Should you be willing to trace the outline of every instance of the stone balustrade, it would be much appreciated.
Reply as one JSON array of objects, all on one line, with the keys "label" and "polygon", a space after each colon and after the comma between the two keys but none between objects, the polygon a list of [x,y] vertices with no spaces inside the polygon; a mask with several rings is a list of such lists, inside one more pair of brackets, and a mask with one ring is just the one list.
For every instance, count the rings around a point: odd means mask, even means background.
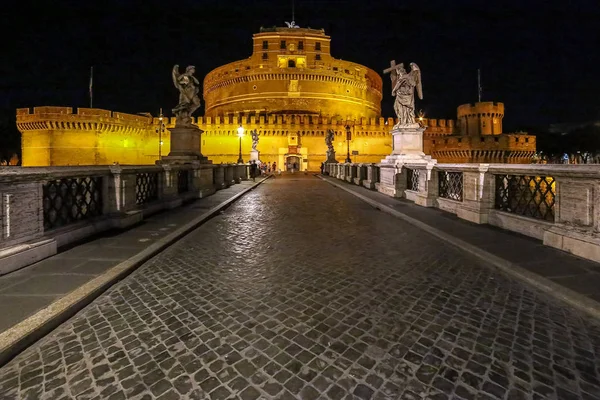
[{"label": "stone balustrade", "polygon": [[112,165],[108,166],[23,168],[17,167],[0,168],[0,275],[33,263],[56,253],[58,248],[112,228],[125,228],[141,221],[144,217],[162,210],[179,206],[185,201],[210,195],[219,190],[248,178],[248,164],[197,164],[172,165],[166,164],[153,166],[130,166]]},{"label": "stone balustrade", "polygon": [[[435,207],[454,214],[463,219],[479,224],[489,224],[542,240],[544,244],[564,250],[584,258],[600,262],[600,165],[480,164],[435,164],[423,165],[355,164],[325,164],[324,173],[333,177],[398,197],[402,197],[426,207]],[[392,169],[384,174],[386,182],[381,181],[381,170],[385,168]]]}]

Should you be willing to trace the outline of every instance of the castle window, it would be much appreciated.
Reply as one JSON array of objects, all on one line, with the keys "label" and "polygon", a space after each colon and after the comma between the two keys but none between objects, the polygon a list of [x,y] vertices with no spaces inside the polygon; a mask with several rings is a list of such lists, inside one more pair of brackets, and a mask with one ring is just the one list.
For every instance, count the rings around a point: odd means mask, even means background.
[{"label": "castle window", "polygon": [[315,59],[317,60],[321,60],[321,55],[319,54],[317,54]]},{"label": "castle window", "polygon": [[525,138],[525,142],[529,143],[527,142],[529,142],[529,138]]},{"label": "castle window", "polygon": [[267,42],[266,40],[262,42],[262,49],[266,50],[267,48],[268,50],[268,40]]},{"label": "castle window", "polygon": [[482,136],[480,139],[481,142],[484,142],[485,140],[484,136],[483,138]]},{"label": "castle window", "polygon": [[462,142],[462,138],[458,138],[458,143],[461,143]]},{"label": "castle window", "polygon": [[519,138],[517,138],[519,137],[515,138],[515,142],[519,142]]},{"label": "castle window", "polygon": [[262,54],[262,58],[263,60],[267,60],[268,58],[268,53],[265,52]]},{"label": "castle window", "polygon": [[298,50],[303,50],[303,41],[299,41],[298,44]]},{"label": "castle window", "polygon": [[435,144],[437,142],[434,140],[432,140],[432,144]]},{"label": "castle window", "polygon": [[337,67],[333,67],[333,71],[338,71],[338,68]]},{"label": "castle window", "polygon": [[494,138],[496,143],[497,142],[499,141],[499,138],[496,137]]},{"label": "castle window", "polygon": [[286,49],[286,41],[284,40],[283,39],[280,43],[280,49]]},{"label": "castle window", "polygon": [[319,42],[318,41],[315,45],[315,50],[317,51],[321,51],[321,43]]},{"label": "castle window", "polygon": [[296,64],[294,60],[288,60],[288,68],[295,68],[296,66]]}]

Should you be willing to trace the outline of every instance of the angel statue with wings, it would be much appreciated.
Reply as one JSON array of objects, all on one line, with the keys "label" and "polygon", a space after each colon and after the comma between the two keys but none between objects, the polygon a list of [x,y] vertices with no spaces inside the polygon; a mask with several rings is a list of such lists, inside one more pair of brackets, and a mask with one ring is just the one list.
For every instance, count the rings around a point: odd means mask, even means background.
[{"label": "angel statue with wings", "polygon": [[179,65],[174,65],[172,72],[173,83],[180,93],[179,100],[179,104],[172,110],[176,117],[176,125],[185,126],[191,125],[191,116],[200,106],[200,100],[198,96],[200,83],[193,75],[195,72],[195,66],[188,66],[183,74],[179,73]]},{"label": "angel statue with wings", "polygon": [[327,159],[324,163],[337,163],[335,156],[335,152],[334,145],[335,134],[333,130],[329,129],[328,129],[325,135],[325,142],[327,146],[328,150],[326,151]]},{"label": "angel statue with wings", "polygon": [[259,140],[259,134],[257,130],[255,129],[251,131],[252,145],[252,150],[257,151],[257,147]]},{"label": "angel statue with wings", "polygon": [[329,129],[326,134],[325,139],[326,144],[328,148],[328,153],[331,152],[335,152],[334,149],[333,142],[334,138],[334,134],[333,130]]},{"label": "angel statue with wings", "polygon": [[423,99],[421,80],[421,72],[419,68],[415,63],[410,63],[411,70],[408,74],[402,69],[397,70],[397,75],[392,79],[393,83],[392,96],[396,97],[394,104],[394,109],[398,119],[398,122],[395,127],[403,125],[412,125],[416,123],[415,116],[415,107],[414,92],[416,88],[419,99]]}]

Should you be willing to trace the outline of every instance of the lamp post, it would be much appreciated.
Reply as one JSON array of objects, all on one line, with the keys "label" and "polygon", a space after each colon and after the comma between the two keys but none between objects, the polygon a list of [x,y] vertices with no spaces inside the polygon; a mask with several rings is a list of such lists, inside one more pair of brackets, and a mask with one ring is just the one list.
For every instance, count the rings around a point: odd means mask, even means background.
[{"label": "lamp post", "polygon": [[239,140],[239,157],[237,161],[238,164],[242,164],[243,163],[242,154],[242,138],[244,135],[244,129],[241,124],[237,129]]},{"label": "lamp post", "polygon": [[347,156],[345,160],[346,163],[351,163],[352,161],[350,157],[349,142],[350,144],[351,136],[351,127],[348,125],[346,125],[345,130],[346,128],[346,132],[347,150]]},{"label": "lamp post", "polygon": [[162,146],[163,145],[162,136],[163,132],[164,134],[165,126],[163,122],[163,115],[162,108],[160,108],[159,117],[159,125],[156,130],[159,136],[159,143],[158,150],[159,160],[161,159],[162,155]]}]

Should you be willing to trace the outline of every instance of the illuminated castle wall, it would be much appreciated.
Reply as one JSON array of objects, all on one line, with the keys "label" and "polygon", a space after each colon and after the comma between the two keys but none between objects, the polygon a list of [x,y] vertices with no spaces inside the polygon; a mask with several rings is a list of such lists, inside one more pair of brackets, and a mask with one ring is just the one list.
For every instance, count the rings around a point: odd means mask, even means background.
[{"label": "illuminated castle wall", "polygon": [[[35,107],[32,112],[27,108],[17,110],[17,127],[21,133],[22,166],[98,165],[105,165],[117,162],[124,164],[154,164],[158,157],[158,137],[151,125],[151,121],[146,117],[98,109],[79,108],[75,114],[71,107]],[[167,131],[167,138],[163,140],[163,154],[167,154],[169,143]]]},{"label": "illuminated castle wall", "polygon": [[[17,126],[22,134],[23,166],[104,165],[116,162],[123,164],[153,164],[158,158],[159,138],[157,133],[158,119],[103,110],[82,108],[74,110],[68,107],[37,107],[32,110],[26,108],[17,110]],[[317,171],[321,162],[326,158],[324,136],[327,129],[332,129],[336,134],[335,145],[339,162],[346,157],[345,120],[301,115],[280,115],[266,117],[248,116],[242,120],[231,117],[200,117],[194,121],[205,131],[202,136],[202,151],[215,163],[237,161],[239,146],[237,128],[241,124],[249,129],[256,128],[261,136],[259,147],[263,161],[281,163],[281,153],[286,154],[291,147],[308,160],[306,168]],[[391,151],[391,139],[388,128],[396,122],[391,118],[363,118],[353,126],[353,138],[350,142],[350,151],[359,151],[352,157],[355,162],[377,162]],[[452,128],[454,121],[428,119],[422,122],[430,125],[426,132],[445,132]],[[162,136],[161,154],[166,155],[169,151],[169,128],[174,126],[175,118],[165,118],[167,129]],[[243,157],[247,160],[251,149],[251,139],[247,134],[242,140]]]},{"label": "illuminated castle wall", "polygon": [[381,115],[380,105],[382,97],[382,79],[376,72],[362,65],[333,58],[330,53],[330,37],[324,34],[323,30],[295,28],[272,28],[253,35],[253,54],[247,59],[226,64],[212,71],[204,78],[205,115],[210,117],[245,114],[253,115],[302,114],[353,120],[353,119],[377,117]]},{"label": "illuminated castle wall", "polygon": [[481,102],[473,104],[464,104],[459,106],[457,110],[457,131],[450,135],[439,137],[424,135],[424,146],[427,153],[440,162],[455,163],[512,163],[525,164],[530,163],[536,149],[536,136],[520,133],[502,133],[502,120],[504,116],[504,103]]},{"label": "illuminated castle wall", "polygon": [[[203,91],[205,115],[194,120],[203,132],[201,152],[215,163],[236,162],[240,143],[236,131],[241,124],[247,134],[242,140],[243,160],[248,161],[251,148],[250,130],[256,129],[260,135],[259,149],[262,162],[275,162],[284,170],[287,163],[298,161],[300,169],[316,171],[326,158],[325,133],[330,129],[335,132],[336,159],[341,162],[346,158],[345,125],[351,125],[353,134],[349,146],[353,162],[376,163],[392,152],[391,127],[397,122],[392,118],[381,118],[382,80],[376,72],[362,65],[333,58],[330,53],[330,38],[321,30],[294,28],[263,29],[253,36],[253,53],[249,58],[224,65],[210,72],[204,79]],[[74,111],[69,107],[37,107],[17,110],[17,126],[22,135],[23,166],[133,164],[152,164],[158,159],[159,147],[163,156],[169,153],[169,128],[174,126],[174,118],[166,118],[167,130],[163,135],[161,147],[156,131],[158,119],[103,110],[81,108]],[[424,151],[442,162],[509,162],[528,163],[535,151],[535,137],[521,134],[502,134],[503,103],[478,103],[458,107],[458,125],[451,120],[421,119],[420,123],[427,128],[424,134]]]}]

